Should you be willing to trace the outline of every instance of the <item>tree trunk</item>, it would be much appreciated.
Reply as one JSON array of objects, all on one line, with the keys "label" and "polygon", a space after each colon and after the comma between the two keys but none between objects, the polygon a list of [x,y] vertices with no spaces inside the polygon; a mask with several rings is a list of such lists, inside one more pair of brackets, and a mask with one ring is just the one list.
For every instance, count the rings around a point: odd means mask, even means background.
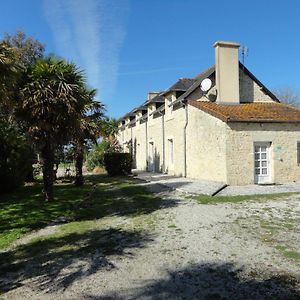
[{"label": "tree trunk", "polygon": [[43,178],[44,188],[43,192],[44,192],[45,201],[52,201],[53,199],[53,185],[54,173],[53,169],[54,165],[54,152],[52,148],[48,142],[43,148],[41,152],[41,155],[43,163]]},{"label": "tree trunk", "polygon": [[76,171],[75,180],[75,186],[82,186],[84,182],[82,171],[83,166],[84,150],[84,142],[82,139],[78,139],[76,143],[75,158],[75,173]]}]

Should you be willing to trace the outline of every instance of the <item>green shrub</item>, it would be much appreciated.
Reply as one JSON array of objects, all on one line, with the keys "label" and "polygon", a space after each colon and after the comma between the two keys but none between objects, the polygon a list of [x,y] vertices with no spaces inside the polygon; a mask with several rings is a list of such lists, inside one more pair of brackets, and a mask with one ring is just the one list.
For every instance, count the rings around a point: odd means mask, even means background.
[{"label": "green shrub", "polygon": [[111,143],[108,141],[102,141],[101,143],[94,145],[90,152],[87,155],[86,162],[87,168],[90,172],[91,171],[96,167],[104,167],[104,154],[108,152],[111,152]]},{"label": "green shrub", "polygon": [[0,124],[0,192],[8,192],[20,186],[28,175],[32,169],[32,151],[24,135],[19,130],[16,126],[5,121],[1,119]]},{"label": "green shrub", "polygon": [[124,175],[131,174],[132,162],[131,154],[129,153],[120,153],[114,152],[112,153],[105,153],[104,156],[104,162],[105,168],[109,176]]}]

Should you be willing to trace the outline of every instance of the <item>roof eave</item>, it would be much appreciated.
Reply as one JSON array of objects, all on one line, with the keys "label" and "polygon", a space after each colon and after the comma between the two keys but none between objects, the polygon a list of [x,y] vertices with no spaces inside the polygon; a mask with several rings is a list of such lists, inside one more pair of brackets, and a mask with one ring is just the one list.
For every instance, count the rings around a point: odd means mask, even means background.
[{"label": "roof eave", "polygon": [[280,120],[262,119],[255,119],[257,120],[249,119],[241,120],[237,119],[233,119],[227,118],[227,123],[300,123],[300,120]]}]

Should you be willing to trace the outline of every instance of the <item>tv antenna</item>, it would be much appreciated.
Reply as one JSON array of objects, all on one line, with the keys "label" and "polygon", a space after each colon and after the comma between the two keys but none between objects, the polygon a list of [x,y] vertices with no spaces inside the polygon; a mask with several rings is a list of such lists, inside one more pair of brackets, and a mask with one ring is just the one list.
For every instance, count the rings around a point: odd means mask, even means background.
[{"label": "tv antenna", "polygon": [[248,57],[249,52],[249,48],[245,46],[242,46],[241,49],[242,60],[243,68],[244,68],[245,61],[245,57]]}]

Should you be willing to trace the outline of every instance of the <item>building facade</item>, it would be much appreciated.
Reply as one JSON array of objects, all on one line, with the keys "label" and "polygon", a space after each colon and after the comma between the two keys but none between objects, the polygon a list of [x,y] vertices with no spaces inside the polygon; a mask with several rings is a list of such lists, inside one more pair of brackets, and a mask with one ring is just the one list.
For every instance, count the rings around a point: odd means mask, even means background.
[{"label": "building facade", "polygon": [[214,46],[215,50],[215,65],[193,78],[184,78],[180,79],[166,91],[149,93],[148,98],[141,106],[134,109],[120,119],[118,135],[118,139],[125,152],[132,152],[134,169],[152,172],[161,172],[173,175],[198,179],[218,181],[233,185],[282,183],[300,180],[300,109],[281,103],[250,71],[239,62],[238,57],[239,44],[230,42],[216,42]]}]

